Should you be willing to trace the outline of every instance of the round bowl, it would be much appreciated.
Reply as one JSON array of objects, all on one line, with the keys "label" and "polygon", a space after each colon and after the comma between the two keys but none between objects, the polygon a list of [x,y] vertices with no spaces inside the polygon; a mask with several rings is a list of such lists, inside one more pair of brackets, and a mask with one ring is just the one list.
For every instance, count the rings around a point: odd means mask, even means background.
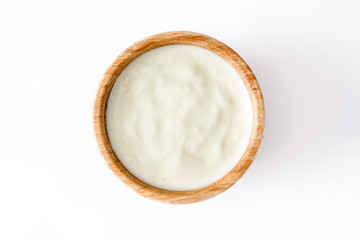
[{"label": "round bowl", "polygon": [[[121,53],[105,73],[98,90],[94,108],[94,126],[96,137],[101,153],[112,171],[126,184],[139,194],[147,198],[158,201],[177,204],[192,203],[208,199],[215,196],[231,187],[245,172],[253,160],[261,143],[264,126],[265,115],[263,97],[257,81],[252,71],[243,59],[233,50],[223,43],[211,37],[197,33],[185,31],[175,31],[154,35],[137,42]],[[106,114],[107,102],[113,86],[119,75],[126,67],[129,63],[142,54],[152,49],[167,45],[176,45],[174,44],[191,45],[206,49],[218,55],[224,59],[237,71],[245,85],[250,96],[252,104],[253,117],[252,132],[246,151],[233,169],[219,180],[212,184],[200,189],[188,191],[171,191],[157,188],[139,180],[128,171],[122,164],[115,154],[112,148],[108,137],[106,123]]]}]

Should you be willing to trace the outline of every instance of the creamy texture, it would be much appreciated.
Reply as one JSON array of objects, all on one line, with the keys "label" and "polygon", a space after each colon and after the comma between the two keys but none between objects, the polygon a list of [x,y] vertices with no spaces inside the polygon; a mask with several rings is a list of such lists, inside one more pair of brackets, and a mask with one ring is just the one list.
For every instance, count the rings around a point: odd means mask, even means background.
[{"label": "creamy texture", "polygon": [[223,59],[210,51],[198,47],[182,45],[172,45],[154,49],[142,55],[130,63],[119,76],[113,88],[107,104],[106,121],[109,139],[115,153],[125,167],[135,176],[144,182],[156,187],[169,190],[193,190],[212,184],[227,174],[239,161],[246,149],[250,139],[252,124],[252,113],[250,97],[240,77],[233,67]]}]

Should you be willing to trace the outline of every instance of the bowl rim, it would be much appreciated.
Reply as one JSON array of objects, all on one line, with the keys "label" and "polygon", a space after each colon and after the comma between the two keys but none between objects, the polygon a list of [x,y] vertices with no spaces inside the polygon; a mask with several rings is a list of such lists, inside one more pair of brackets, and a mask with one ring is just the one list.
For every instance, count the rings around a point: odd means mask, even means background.
[{"label": "bowl rim", "polygon": [[[171,31],[153,35],[135,43],[121,53],[106,71],[100,84],[98,89],[93,112],[93,120],[96,139],[101,153],[105,159],[110,168],[122,181],[136,192],[144,197],[161,202],[177,204],[192,203],[202,201],[213,197],[221,193],[229,188],[240,179],[252,162],[259,148],[263,135],[265,120],[265,113],[263,97],[260,87],[254,74],[244,60],[233,50],[223,43],[211,37],[198,33],[187,31]],[[251,139],[243,155],[234,168],[223,177],[214,183],[200,189],[185,191],[174,191],[162,189],[152,186],[140,180],[130,173],[122,164],[115,154],[112,148],[107,134],[106,123],[106,111],[108,99],[114,84],[121,72],[125,69],[128,64],[142,54],[152,49],[169,45],[190,45],[200,47],[210,51],[225,59],[239,74],[246,87],[251,99],[253,115]]]}]

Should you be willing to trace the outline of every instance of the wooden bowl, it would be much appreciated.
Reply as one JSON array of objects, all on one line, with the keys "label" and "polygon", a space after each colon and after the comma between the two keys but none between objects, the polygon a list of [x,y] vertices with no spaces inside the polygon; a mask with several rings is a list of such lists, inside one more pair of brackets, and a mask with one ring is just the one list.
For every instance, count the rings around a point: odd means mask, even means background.
[{"label": "wooden bowl", "polygon": [[[193,203],[211,198],[226,190],[234,184],[245,172],[253,160],[261,142],[263,133],[265,116],[263,98],[260,88],[252,71],[242,58],[234,51],[223,43],[215,39],[198,33],[183,31],[177,31],[158,34],[147,38],[134,44],[121,53],[105,73],[98,90],[94,108],[94,125],[96,137],[100,150],[112,171],[125,183],[139,194],[150,199],[163,202],[177,204]],[[112,148],[107,134],[106,121],[106,111],[107,103],[110,93],[115,82],[120,74],[126,67],[129,63],[142,54],[152,49],[167,45],[173,45],[176,44],[191,45],[204,48],[213,52],[221,57],[234,67],[241,77],[251,97],[253,114],[253,123],[251,139],[245,152],[235,167],[225,176],[216,182],[206,187],[197,190],[185,191],[171,191],[157,188],[149,185],[141,181],[131,174],[122,164],[115,154]]]}]

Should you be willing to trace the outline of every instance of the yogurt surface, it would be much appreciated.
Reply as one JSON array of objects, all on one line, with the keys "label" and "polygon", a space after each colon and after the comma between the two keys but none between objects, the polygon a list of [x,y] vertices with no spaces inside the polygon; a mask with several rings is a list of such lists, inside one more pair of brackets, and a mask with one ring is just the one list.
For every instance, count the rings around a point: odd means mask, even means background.
[{"label": "yogurt surface", "polygon": [[123,165],[135,176],[143,182],[162,189],[180,191],[197,189],[210,185],[225,176],[237,163],[241,158],[247,147],[251,136],[252,122],[253,117],[250,97],[242,80],[234,68],[227,62],[219,56],[205,49],[199,47],[183,45],[171,45],[154,49],[140,56],[129,64],[120,75],[114,85],[108,101],[106,113],[106,125],[111,146]]}]

